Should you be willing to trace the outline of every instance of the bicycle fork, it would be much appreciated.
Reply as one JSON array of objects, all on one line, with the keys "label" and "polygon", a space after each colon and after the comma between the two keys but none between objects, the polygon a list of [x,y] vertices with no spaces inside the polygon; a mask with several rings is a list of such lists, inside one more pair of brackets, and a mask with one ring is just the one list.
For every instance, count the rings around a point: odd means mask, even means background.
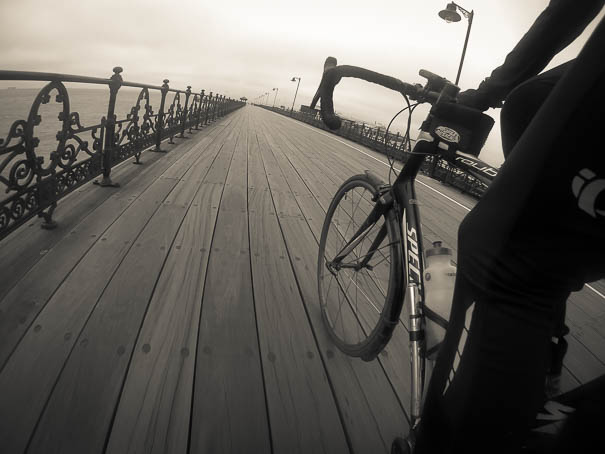
[{"label": "bicycle fork", "polygon": [[414,282],[410,282],[407,287],[406,301],[409,301],[410,314],[409,315],[409,340],[410,352],[411,374],[411,397],[410,410],[411,428],[415,427],[420,419],[424,376],[423,348],[424,344],[424,328],[422,325],[422,315],[420,305],[420,296],[417,284]]}]

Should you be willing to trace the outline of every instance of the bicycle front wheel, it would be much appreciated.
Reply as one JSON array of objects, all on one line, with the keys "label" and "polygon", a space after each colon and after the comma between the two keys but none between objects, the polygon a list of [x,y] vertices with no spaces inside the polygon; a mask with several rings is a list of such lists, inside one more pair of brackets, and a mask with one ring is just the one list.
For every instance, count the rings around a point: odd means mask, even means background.
[{"label": "bicycle front wheel", "polygon": [[378,189],[366,175],[356,175],[347,180],[338,190],[328,209],[321,235],[318,262],[318,287],[322,317],[331,337],[339,349],[349,355],[359,357],[367,361],[374,359],[388,342],[399,319],[403,293],[402,248],[395,210],[390,209],[373,222],[367,223],[367,228],[361,229],[375,205],[372,199]]}]

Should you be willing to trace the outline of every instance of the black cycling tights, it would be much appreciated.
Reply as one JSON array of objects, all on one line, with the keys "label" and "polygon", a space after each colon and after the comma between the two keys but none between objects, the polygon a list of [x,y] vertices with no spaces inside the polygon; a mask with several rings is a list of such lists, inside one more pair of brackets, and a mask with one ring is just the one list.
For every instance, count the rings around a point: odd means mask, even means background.
[{"label": "black cycling tights", "polygon": [[[417,453],[466,453],[473,452],[506,453],[515,452],[523,441],[525,433],[541,405],[553,324],[553,318],[546,315],[543,308],[535,310],[524,309],[521,320],[519,311],[511,310],[510,305],[493,298],[478,295],[466,279],[459,274],[450,326],[431,380],[429,392],[422,416],[421,432],[418,436]],[[464,323],[466,308],[474,303],[473,318],[460,363],[450,384],[451,367]]]},{"label": "black cycling tights", "polygon": [[[458,237],[458,276],[449,328],[431,379],[418,433],[417,453],[513,453],[518,451],[527,429],[541,403],[551,338],[569,293],[580,288],[585,282],[605,277],[605,149],[602,144],[595,146],[595,137],[601,137],[605,120],[605,78],[601,77],[579,101],[581,107],[570,112],[563,125],[552,121],[553,101],[568,94],[556,88],[524,135],[525,125],[505,126],[505,117],[521,119],[523,109],[537,110],[542,100],[527,101],[539,92],[530,83],[545,85],[539,77],[513,91],[503,112],[503,132],[517,130],[522,137],[512,139],[514,146],[492,187],[461,224]],[[463,327],[466,308],[475,303],[470,331],[459,366],[451,384],[448,380]],[[537,153],[543,139],[550,139],[548,147]]]}]

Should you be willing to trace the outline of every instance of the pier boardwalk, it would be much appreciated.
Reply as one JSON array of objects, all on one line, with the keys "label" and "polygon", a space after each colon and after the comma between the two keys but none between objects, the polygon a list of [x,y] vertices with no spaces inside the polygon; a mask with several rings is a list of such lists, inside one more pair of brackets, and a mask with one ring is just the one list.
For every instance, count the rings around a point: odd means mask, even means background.
[{"label": "pier boardwalk", "polygon": [[[60,202],[54,217],[60,226],[54,231],[41,230],[35,220],[0,242],[0,449],[6,453],[323,453],[387,453],[393,438],[407,431],[406,411],[409,399],[409,365],[406,330],[399,326],[390,344],[377,360],[368,363],[345,356],[332,345],[322,324],[317,296],[316,265],[319,234],[327,205],[342,180],[367,168],[387,177],[383,156],[296,121],[250,105],[220,119],[160,153],[144,152],[143,168],[124,163],[111,173],[121,188],[100,188],[89,183]],[[598,282],[571,297],[567,316],[572,331],[563,379],[563,391],[605,373],[605,284]],[[476,201],[434,181],[420,176],[417,187],[427,241],[439,239],[455,250],[457,225]]]}]

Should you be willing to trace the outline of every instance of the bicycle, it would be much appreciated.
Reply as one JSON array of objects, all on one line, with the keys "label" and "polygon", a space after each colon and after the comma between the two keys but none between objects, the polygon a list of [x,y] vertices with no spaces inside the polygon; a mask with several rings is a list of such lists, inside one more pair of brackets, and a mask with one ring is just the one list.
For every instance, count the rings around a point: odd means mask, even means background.
[{"label": "bicycle", "polygon": [[[368,361],[373,360],[389,341],[400,319],[402,307],[407,303],[409,340],[411,357],[411,399],[409,412],[410,428],[414,428],[419,423],[425,380],[425,363],[427,355],[425,339],[425,317],[448,324],[425,307],[424,258],[419,210],[414,185],[415,179],[427,157],[443,158],[488,185],[495,176],[496,170],[476,158],[485,142],[495,121],[483,112],[455,103],[459,88],[444,78],[425,70],[418,73],[427,80],[425,85],[405,83],[395,78],[354,66],[337,66],[337,60],[328,56],[320,85],[311,105],[312,110],[321,98],[321,118],[330,129],[339,129],[341,122],[333,110],[333,89],[342,77],[356,77],[385,87],[403,94],[410,116],[416,105],[425,102],[432,106],[409,157],[393,184],[386,183],[370,171],[348,178],[337,191],[327,211],[320,239],[318,262],[318,287],[322,317],[332,339],[342,352]],[[393,442],[393,453],[411,449],[401,438]],[[410,117],[405,138],[409,138]],[[389,158],[392,172],[394,162]],[[410,99],[418,103],[411,106]]]}]

